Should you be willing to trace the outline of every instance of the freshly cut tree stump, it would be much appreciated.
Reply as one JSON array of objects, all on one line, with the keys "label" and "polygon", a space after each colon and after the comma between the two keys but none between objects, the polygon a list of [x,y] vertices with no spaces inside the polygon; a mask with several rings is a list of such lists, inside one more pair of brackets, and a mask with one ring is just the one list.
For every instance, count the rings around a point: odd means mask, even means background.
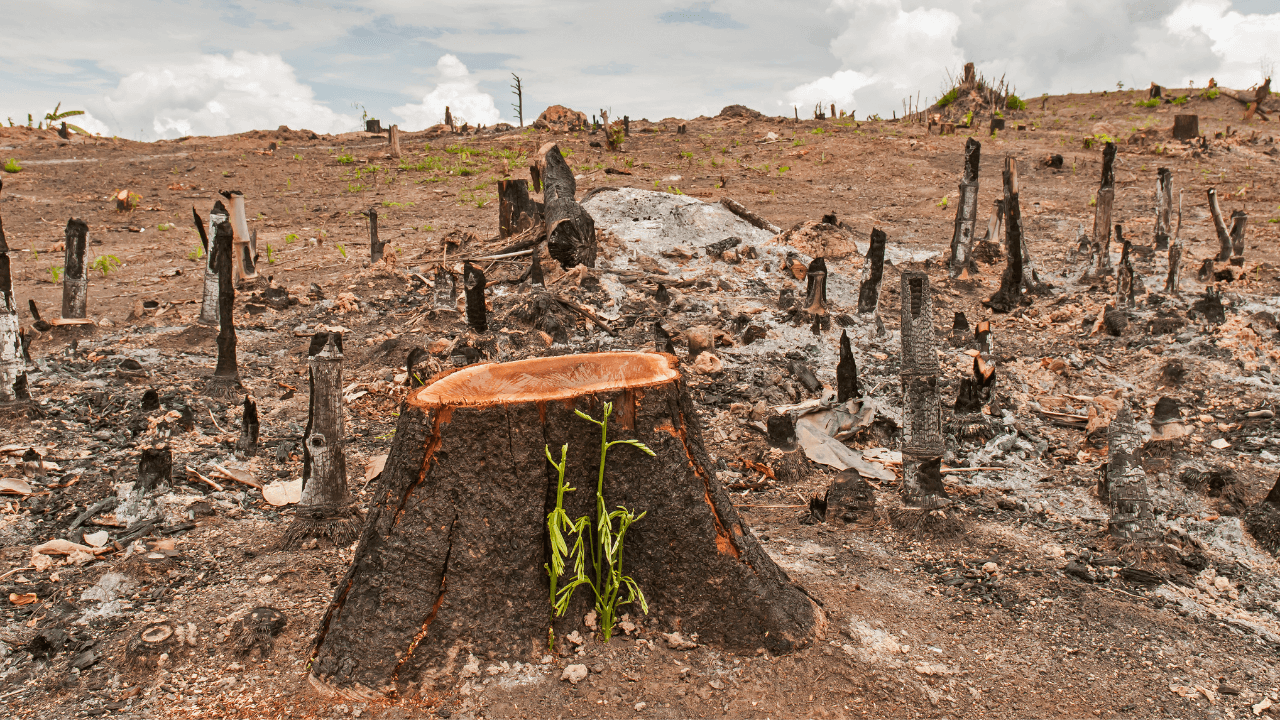
[{"label": "freshly cut tree stump", "polygon": [[[389,457],[351,566],[322,621],[312,657],[311,683],[320,691],[349,698],[410,697],[451,683],[471,655],[533,662],[547,651],[550,618],[547,515],[556,505],[557,476],[544,451],[568,444],[566,482],[578,490],[564,495],[564,511],[572,518],[593,514],[601,441],[600,427],[575,415],[575,408],[599,419],[604,401],[614,403],[609,439],[639,439],[655,453],[653,458],[625,445],[609,451],[604,487],[606,507],[648,513],[626,532],[623,564],[648,599],[647,626],[698,634],[701,642],[748,654],[762,647],[775,654],[796,650],[821,633],[825,617],[807,595],[765,554],[717,481],[684,381],[671,355],[627,352],[560,356],[472,366],[442,374],[409,396],[402,409]],[[556,638],[579,628],[592,592],[580,587],[563,618],[553,621]],[[641,615],[634,603],[626,612]]]}]

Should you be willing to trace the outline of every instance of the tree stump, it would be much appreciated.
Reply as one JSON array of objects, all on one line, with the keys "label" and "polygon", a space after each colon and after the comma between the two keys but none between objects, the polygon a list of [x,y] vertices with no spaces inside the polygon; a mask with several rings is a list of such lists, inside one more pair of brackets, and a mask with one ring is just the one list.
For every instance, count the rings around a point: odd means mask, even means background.
[{"label": "tree stump", "polygon": [[1109,274],[1111,267],[1110,254],[1111,220],[1115,191],[1114,160],[1117,146],[1109,141],[1104,147],[1101,180],[1096,196],[1095,216],[1093,231],[1093,247],[1097,257],[1095,272],[1100,277]]},{"label": "tree stump", "polygon": [[1022,294],[1026,281],[1024,264],[1027,256],[1020,213],[1019,194],[1020,190],[1015,157],[1009,156],[1005,160],[1005,167],[1002,174],[1003,179],[1004,207],[1008,215],[1005,225],[1006,265],[1002,276],[1000,288],[986,303],[994,312],[1008,313],[1022,303]]},{"label": "tree stump", "polygon": [[398,125],[393,124],[389,127],[388,132],[389,155],[393,158],[401,158],[401,153],[400,142]]},{"label": "tree stump", "polygon": [[504,179],[498,181],[499,211],[499,235],[503,238],[507,238],[542,224],[542,210],[539,203],[529,196],[529,181],[522,179]]},{"label": "tree stump", "polygon": [[[4,234],[2,218],[0,218],[0,403],[8,403],[16,401],[26,401],[30,399],[26,370],[26,360],[22,346],[17,302],[13,291],[10,265],[9,248]],[[0,179],[0,189],[4,183]]]},{"label": "tree stump", "polygon": [[218,306],[219,290],[219,278],[214,261],[214,248],[209,237],[214,235],[219,224],[228,221],[228,212],[220,199],[214,205],[209,216],[208,232],[206,230],[193,206],[193,214],[196,227],[199,232],[205,253],[205,261],[201,310],[197,322],[202,325],[215,326],[219,324],[219,310]]},{"label": "tree stump", "polygon": [[560,356],[472,366],[444,373],[409,396],[402,409],[391,450],[352,563],[318,629],[310,682],[323,692],[351,698],[408,697],[449,684],[471,655],[533,662],[547,651],[549,627],[558,638],[579,627],[592,592],[580,587],[564,617],[551,621],[547,516],[556,504],[557,472],[546,460],[546,447],[569,446],[565,481],[579,490],[564,495],[564,510],[572,519],[594,512],[601,428],[575,415],[577,408],[598,419],[604,402],[614,403],[609,439],[635,438],[649,446],[655,457],[625,446],[609,451],[604,486],[606,507],[648,512],[626,532],[624,564],[649,601],[645,626],[699,633],[700,640],[734,652],[790,652],[808,643],[825,624],[820,610],[763,551],[717,482],[683,378],[669,355],[627,352]]},{"label": "tree stump", "polygon": [[955,225],[951,246],[950,277],[955,278],[967,279],[970,272],[976,272],[976,265],[972,257],[972,242],[976,222],[977,202],[979,185],[978,181],[981,144],[972,138],[966,140],[964,168],[959,188],[960,195],[956,210]]},{"label": "tree stump", "polygon": [[1171,224],[1172,212],[1172,172],[1167,168],[1159,168],[1157,174],[1155,238],[1155,250],[1168,250],[1172,228]]},{"label": "tree stump", "polygon": [[1181,140],[1192,140],[1200,136],[1198,128],[1198,115],[1190,114],[1181,114],[1174,117],[1174,124],[1172,132],[1174,139]]},{"label": "tree stump", "polygon": [[914,503],[936,504],[937,500],[946,496],[940,482],[930,483],[921,468],[942,457],[944,450],[941,417],[941,404],[938,380],[940,369],[937,357],[932,297],[928,274],[920,271],[904,271],[901,275],[900,333],[902,352],[900,376],[904,395],[904,427],[902,447],[903,481],[900,489],[903,500]]},{"label": "tree stump", "polygon": [[87,242],[88,226],[84,220],[73,218],[68,221],[65,231],[65,247],[63,285],[62,319],[82,319],[87,317],[87,294],[88,282],[86,246]]},{"label": "tree stump", "polygon": [[[376,206],[370,208],[362,213],[368,220],[369,225],[370,243],[370,265],[380,262],[383,258],[385,243],[380,240],[378,236],[378,215]],[[392,126],[393,129],[397,126]]]},{"label": "tree stump", "polygon": [[217,337],[217,362],[213,375],[205,386],[205,393],[213,397],[230,398],[241,388],[236,351],[237,341],[233,315],[234,295],[233,231],[230,221],[224,217],[216,226],[210,253],[211,259],[218,276],[217,306],[220,332]]}]

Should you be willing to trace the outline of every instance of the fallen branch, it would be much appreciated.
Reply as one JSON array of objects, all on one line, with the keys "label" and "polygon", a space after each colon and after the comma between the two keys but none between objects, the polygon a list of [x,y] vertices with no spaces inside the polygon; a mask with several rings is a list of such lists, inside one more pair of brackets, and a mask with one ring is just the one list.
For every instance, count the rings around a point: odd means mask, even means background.
[{"label": "fallen branch", "polygon": [[190,466],[185,466],[185,469],[188,475],[188,479],[195,479],[208,485],[216,491],[220,492],[224,491],[223,486],[208,478],[202,475]]},{"label": "fallen branch", "polygon": [[616,337],[617,333],[613,328],[588,308],[558,295],[552,295],[553,298],[562,305],[582,315],[604,330],[610,335]]},{"label": "fallen branch", "polygon": [[721,197],[720,204],[724,207],[747,222],[756,227],[775,234],[781,233],[781,229],[754,213],[748,210],[742,205],[731,199],[726,197]]},{"label": "fallen branch", "polygon": [[217,471],[218,475],[225,478],[257,489],[262,491],[263,485],[254,479],[242,477],[215,463],[211,466]]}]

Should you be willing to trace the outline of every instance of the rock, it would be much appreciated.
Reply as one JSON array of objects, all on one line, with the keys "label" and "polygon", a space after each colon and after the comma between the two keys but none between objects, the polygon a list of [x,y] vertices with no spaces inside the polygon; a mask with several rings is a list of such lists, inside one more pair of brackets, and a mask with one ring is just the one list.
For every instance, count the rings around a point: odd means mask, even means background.
[{"label": "rock", "polygon": [[[806,221],[797,224],[774,238],[769,244],[788,246],[810,257],[837,258],[850,258],[844,265],[849,268],[861,268],[863,258],[858,252],[854,238],[841,227],[821,222]],[[804,279],[802,273],[796,279]]]},{"label": "rock", "polygon": [[990,574],[996,574],[999,570],[999,565],[994,562],[986,562],[982,567],[983,572]]},{"label": "rock", "polygon": [[535,128],[559,132],[568,132],[572,130],[587,128],[588,118],[584,113],[559,105],[554,105],[544,110],[533,124]]},{"label": "rock", "polygon": [[1230,447],[1230,443],[1226,440],[1222,438],[1219,438],[1214,440],[1210,443],[1211,447],[1221,450],[1226,449]]},{"label": "rock", "polygon": [[573,664],[565,667],[560,678],[563,682],[566,680],[575,685],[588,676],[588,668],[583,664]]},{"label": "rock", "polygon": [[679,650],[687,650],[697,648],[697,643],[691,641],[682,637],[678,631],[671,633],[664,633],[662,635],[670,649]]},{"label": "rock", "polygon": [[715,355],[709,352],[703,352],[694,360],[694,370],[700,374],[709,375],[718,374],[723,371],[723,362]]},{"label": "rock", "polygon": [[715,334],[712,328],[705,326],[698,326],[691,329],[686,333],[688,348],[688,358],[696,360],[698,356],[713,349],[715,344]]}]

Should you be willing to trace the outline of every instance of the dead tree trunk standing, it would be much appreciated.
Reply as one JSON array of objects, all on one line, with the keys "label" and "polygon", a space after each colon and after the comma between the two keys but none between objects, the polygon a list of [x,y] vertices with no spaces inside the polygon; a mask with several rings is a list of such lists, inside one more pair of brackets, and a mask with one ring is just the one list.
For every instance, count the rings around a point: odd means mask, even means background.
[{"label": "dead tree trunk standing", "polygon": [[[4,234],[2,217],[0,217],[0,403],[30,400],[26,372],[26,363],[21,341],[17,302],[13,290],[10,263],[9,248]],[[0,191],[4,185],[0,178]]]},{"label": "dead tree trunk standing", "polygon": [[450,108],[446,105],[444,119],[444,124],[452,130],[454,126]]},{"label": "dead tree trunk standing", "polygon": [[1117,146],[1109,141],[1104,148],[1101,181],[1096,197],[1095,215],[1092,240],[1097,258],[1095,273],[1100,277],[1109,274],[1111,269],[1110,248],[1111,218],[1115,192],[1114,163]]},{"label": "dead tree trunk standing", "polygon": [[311,436],[315,415],[313,406],[316,398],[314,375],[311,371],[311,360],[325,348],[332,341],[340,356],[343,352],[343,340],[341,332],[329,332],[316,332],[311,338],[307,352],[308,368],[308,409],[307,422],[303,435],[303,458],[302,477],[304,484],[310,476],[311,470],[310,454],[306,439]]},{"label": "dead tree trunk standing", "polygon": [[468,324],[475,332],[482,333],[487,332],[487,312],[485,298],[486,279],[483,272],[468,262],[464,262],[463,280],[466,299],[466,311]]},{"label": "dead tree trunk standing", "polygon": [[529,181],[522,179],[506,179],[498,181],[499,217],[499,234],[501,238],[507,238],[542,224],[542,214],[540,204],[531,198],[529,192]]},{"label": "dead tree trunk standing", "polygon": [[1158,540],[1152,506],[1146,482],[1146,476],[1137,453],[1141,442],[1141,437],[1135,427],[1129,403],[1125,402],[1110,425],[1108,433],[1109,457],[1106,473],[1108,502],[1111,514],[1110,535],[1118,541],[1146,544]]},{"label": "dead tree trunk standing", "polygon": [[1243,266],[1244,240],[1248,216],[1243,210],[1234,210],[1231,217],[1232,222],[1229,234],[1231,243],[1233,256],[1230,261],[1232,265]]},{"label": "dead tree trunk standing", "polygon": [[839,359],[836,372],[837,401],[843,403],[851,399],[861,397],[863,393],[858,381],[856,361],[852,355],[851,344],[846,331],[842,331],[839,347]]},{"label": "dead tree trunk standing", "polygon": [[371,207],[362,214],[368,219],[369,224],[370,242],[370,263],[373,264],[380,262],[383,257],[385,244],[379,240],[377,223],[378,219],[378,215],[376,207]]},{"label": "dead tree trunk standing", "polygon": [[1218,202],[1216,190],[1210,187],[1207,191],[1209,207],[1219,244],[1219,252],[1215,259],[1219,261],[1228,261],[1232,254],[1232,241]]},{"label": "dead tree trunk standing", "polygon": [[[704,448],[695,410],[673,357],[647,353],[622,352],[537,358],[510,363],[476,365],[444,374],[410,395],[401,412],[389,457],[352,563],[319,627],[312,658],[311,684],[322,691],[350,698],[415,697],[452,684],[469,656],[534,662],[546,651],[550,616],[547,516],[557,502],[557,472],[546,462],[547,447],[569,446],[565,482],[579,490],[564,494],[564,512],[575,518],[594,512],[602,429],[575,415],[575,408],[599,419],[604,401],[614,404],[611,437],[638,439],[655,452],[652,458],[626,446],[609,451],[603,488],[606,505],[648,513],[625,533],[625,568],[648,599],[646,626],[698,634],[700,642],[732,651],[786,653],[806,645],[824,621],[822,613],[761,548],[720,485]],[[580,629],[592,593],[580,588],[564,617],[554,621],[555,638]]]},{"label": "dead tree trunk standing", "polygon": [[218,355],[215,370],[205,389],[206,394],[216,397],[225,397],[234,394],[240,386],[236,349],[237,340],[235,331],[233,313],[234,300],[233,255],[233,230],[230,220],[223,219],[215,228],[211,255],[219,279],[217,300],[219,323],[217,342]]},{"label": "dead tree trunk standing", "polygon": [[1118,223],[1115,227],[1117,241],[1122,244],[1121,257],[1116,270],[1116,310],[1124,310],[1134,307],[1135,291],[1135,275],[1131,261],[1131,242],[1122,238],[1122,226]]},{"label": "dead tree trunk standing", "polygon": [[590,268],[595,266],[597,251],[594,220],[575,199],[576,185],[572,171],[565,161],[557,145],[548,142],[540,151],[537,163],[544,196],[544,221],[549,255],[560,263],[566,271],[580,264]]},{"label": "dead tree trunk standing", "polygon": [[1008,217],[1005,226],[1006,264],[999,289],[986,304],[995,312],[1008,313],[1020,304],[1024,282],[1023,275],[1023,249],[1022,228],[1018,196],[1019,190],[1016,159],[1011,156],[1005,158],[1005,167],[1003,173],[1004,205]]},{"label": "dead tree trunk standing", "polygon": [[258,277],[255,269],[256,255],[256,246],[247,224],[244,195],[240,190],[232,190],[219,193],[231,203],[230,216],[234,233],[233,256],[233,278],[237,283],[245,279],[252,279]]},{"label": "dead tree trunk standing", "polygon": [[236,446],[237,453],[247,457],[252,457],[256,455],[260,429],[259,415],[256,402],[251,395],[246,395],[243,406],[241,433]]},{"label": "dead tree trunk standing", "polygon": [[871,233],[866,265],[863,272],[859,290],[858,314],[877,314],[880,296],[880,288],[883,277],[883,268],[885,248],[887,241],[887,236],[882,230],[875,228]]},{"label": "dead tree trunk standing", "polygon": [[87,317],[88,264],[86,251],[88,226],[83,220],[72,218],[68,221],[65,231],[65,244],[62,309],[62,319],[83,319]]},{"label": "dead tree trunk standing", "polygon": [[938,385],[939,365],[937,358],[931,289],[928,274],[920,271],[905,271],[901,277],[901,379],[904,395],[904,428],[902,446],[902,462],[903,476],[901,495],[905,502],[930,504],[947,495],[939,482],[921,475],[921,466],[940,460],[944,450],[941,420],[941,405]]},{"label": "dead tree trunk standing", "polygon": [[1155,238],[1155,250],[1168,250],[1171,232],[1172,194],[1172,172],[1167,168],[1159,168],[1157,174]]},{"label": "dead tree trunk standing", "polygon": [[388,143],[390,147],[389,153],[391,158],[401,158],[401,152],[398,125],[391,125],[388,130]]},{"label": "dead tree trunk standing", "polygon": [[214,262],[214,248],[208,236],[216,233],[216,229],[218,225],[228,220],[227,210],[221,201],[216,201],[209,217],[209,230],[207,234],[202,226],[198,215],[193,206],[193,214],[200,232],[206,255],[201,312],[198,319],[198,324],[209,325],[217,325],[219,321],[218,310],[218,299],[219,277]]},{"label": "dead tree trunk standing", "polygon": [[1180,191],[1177,219],[1177,223],[1168,253],[1168,272],[1165,287],[1166,293],[1176,296],[1180,294],[1180,283],[1181,263],[1183,252],[1183,244],[1181,238],[1182,196]]},{"label": "dead tree trunk standing", "polygon": [[977,203],[979,184],[978,180],[979,172],[981,143],[970,137],[966,142],[963,174],[959,187],[959,199],[956,211],[955,226],[951,247],[951,258],[950,277],[961,279],[968,279],[970,272],[976,272],[976,266],[972,258],[972,244],[976,221]]},{"label": "dead tree trunk standing", "polygon": [[303,487],[295,519],[286,530],[282,543],[286,548],[296,548],[309,538],[323,538],[339,547],[349,545],[359,533],[360,516],[351,503],[347,483],[347,472],[345,460],[345,424],[343,400],[343,356],[338,333],[327,333],[324,339],[326,345],[309,359],[311,392],[307,430],[304,440],[306,448]]}]

